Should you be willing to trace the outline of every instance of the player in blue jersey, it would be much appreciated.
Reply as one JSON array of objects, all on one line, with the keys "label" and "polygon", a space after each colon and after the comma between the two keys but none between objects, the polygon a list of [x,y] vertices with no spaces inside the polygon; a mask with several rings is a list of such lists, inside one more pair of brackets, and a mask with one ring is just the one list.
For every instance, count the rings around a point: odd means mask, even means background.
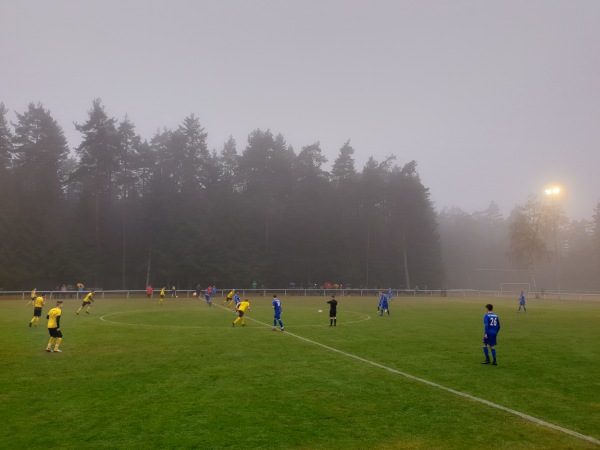
[{"label": "player in blue jersey", "polygon": [[522,290],[519,299],[519,307],[517,312],[521,312],[520,311],[522,307],[525,313],[526,312],[525,301],[525,297],[523,292]]},{"label": "player in blue jersey", "polygon": [[387,315],[390,316],[389,306],[388,299],[386,295],[382,290],[380,293],[380,298],[378,307],[378,311],[380,312],[379,316],[383,316],[384,312],[387,312]]},{"label": "player in blue jersey", "polygon": [[[212,306],[211,297],[209,289],[207,288],[208,289],[204,291],[204,294],[205,300],[208,305],[208,306]],[[209,287],[210,289],[210,286]]]},{"label": "player in blue jersey", "polygon": [[390,302],[394,301],[393,300],[393,292],[391,288],[389,288],[388,291],[387,295],[389,303]]},{"label": "player in blue jersey", "polygon": [[281,331],[284,331],[284,327],[281,318],[282,307],[281,306],[281,302],[277,297],[277,295],[273,295],[273,299],[272,306],[274,310],[273,329],[273,331],[276,331],[277,327],[277,322],[279,323]]},{"label": "player in blue jersey", "polygon": [[235,292],[233,299],[235,303],[235,308],[237,312],[238,308],[238,307],[241,302],[241,300],[239,296],[239,294],[236,290],[236,294]]},{"label": "player in blue jersey", "polygon": [[492,312],[493,308],[493,304],[487,304],[486,307],[487,312],[484,316],[484,325],[483,348],[486,360],[481,363],[484,364],[490,364],[490,361],[488,346],[491,351],[493,360],[491,363],[493,365],[497,365],[495,348],[497,341],[497,335],[500,330],[500,322],[498,316]]}]

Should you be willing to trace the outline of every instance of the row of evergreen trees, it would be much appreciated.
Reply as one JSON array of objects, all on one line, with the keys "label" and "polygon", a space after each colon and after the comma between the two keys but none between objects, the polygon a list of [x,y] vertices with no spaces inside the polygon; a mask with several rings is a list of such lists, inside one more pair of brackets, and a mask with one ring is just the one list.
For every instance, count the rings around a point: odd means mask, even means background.
[{"label": "row of evergreen trees", "polygon": [[176,130],[159,130],[149,142],[139,136],[131,119],[116,120],[107,114],[101,100],[94,100],[85,123],[75,125],[82,139],[72,155],[61,127],[42,104],[32,104],[12,123],[7,122],[7,108],[0,103],[0,255],[0,288],[19,289],[33,286],[43,289],[77,281],[103,288],[143,288],[147,281],[156,286],[176,284],[180,289],[210,282],[223,286],[248,286],[254,281],[266,286],[281,287],[292,281],[299,285],[318,284],[328,281],[359,286],[441,286],[443,274],[436,218],[427,189],[421,184],[414,160],[400,167],[393,156],[380,163],[371,157],[359,173],[354,166],[354,150],[348,141],[341,147],[329,173],[322,168],[326,160],[317,141],[296,153],[283,137],[264,130],[253,130],[241,154],[233,137],[219,151],[207,149],[207,134],[194,114],[186,117]]}]

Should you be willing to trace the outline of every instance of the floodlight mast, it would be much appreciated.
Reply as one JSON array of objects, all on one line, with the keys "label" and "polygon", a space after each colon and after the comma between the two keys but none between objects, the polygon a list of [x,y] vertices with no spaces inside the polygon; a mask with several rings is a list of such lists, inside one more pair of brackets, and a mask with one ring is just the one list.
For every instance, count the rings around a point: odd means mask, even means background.
[{"label": "floodlight mast", "polygon": [[557,236],[557,207],[556,203],[561,192],[561,188],[558,186],[553,186],[545,189],[545,193],[550,202],[551,202],[553,214],[553,225],[554,241],[555,253],[556,275],[556,279],[557,289],[559,294],[559,298],[562,299],[560,283],[560,270],[558,253]]}]

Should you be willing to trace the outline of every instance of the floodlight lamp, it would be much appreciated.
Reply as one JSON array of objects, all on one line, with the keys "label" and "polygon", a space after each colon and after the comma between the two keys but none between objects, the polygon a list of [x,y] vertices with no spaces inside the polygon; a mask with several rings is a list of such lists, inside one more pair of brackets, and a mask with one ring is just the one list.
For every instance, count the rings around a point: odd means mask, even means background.
[{"label": "floodlight lamp", "polygon": [[561,188],[557,186],[553,187],[545,189],[545,194],[550,196],[554,195],[558,195],[561,191]]}]

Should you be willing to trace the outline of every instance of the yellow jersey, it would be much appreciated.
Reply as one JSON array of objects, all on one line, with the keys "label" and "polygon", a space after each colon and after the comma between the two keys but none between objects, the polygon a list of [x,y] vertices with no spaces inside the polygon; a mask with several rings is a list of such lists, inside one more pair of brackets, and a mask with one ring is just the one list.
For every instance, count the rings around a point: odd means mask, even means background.
[{"label": "yellow jersey", "polygon": [[237,306],[238,311],[242,311],[243,312],[248,308],[250,308],[250,304],[247,300],[243,301]]},{"label": "yellow jersey", "polygon": [[44,306],[44,298],[40,296],[35,299],[35,304],[33,305],[37,308],[40,308]]},{"label": "yellow jersey", "polygon": [[49,311],[47,316],[48,320],[48,328],[58,328],[59,326],[59,319],[62,313],[62,309],[58,307],[54,307]]},{"label": "yellow jersey", "polygon": [[160,292],[160,296],[163,297],[165,296],[165,288],[163,287]]},{"label": "yellow jersey", "polygon": [[31,298],[32,300],[36,299],[36,289],[33,289],[31,292]]},{"label": "yellow jersey", "polygon": [[89,303],[92,301],[93,301],[93,292],[89,292],[91,293],[88,293],[84,299],[84,302]]},{"label": "yellow jersey", "polygon": [[235,290],[233,290],[227,295],[227,299],[230,299],[231,300],[235,294]]}]

